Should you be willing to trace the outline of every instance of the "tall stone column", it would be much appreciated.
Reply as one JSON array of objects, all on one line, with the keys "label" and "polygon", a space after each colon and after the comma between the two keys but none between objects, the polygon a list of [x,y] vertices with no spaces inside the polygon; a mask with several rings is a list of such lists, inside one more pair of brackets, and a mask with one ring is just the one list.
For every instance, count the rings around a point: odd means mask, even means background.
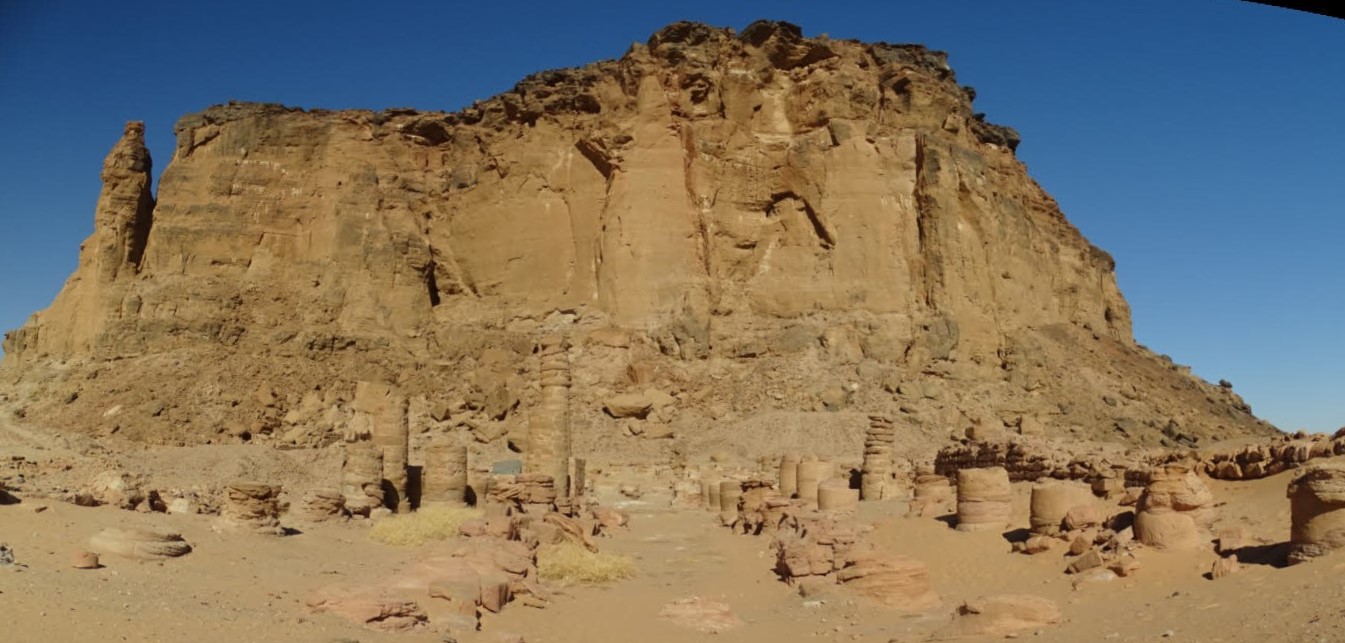
[{"label": "tall stone column", "polygon": [[552,476],[558,497],[569,497],[568,475],[571,446],[569,411],[570,367],[566,350],[568,346],[564,338],[556,335],[548,335],[539,339],[541,399],[529,416],[529,429],[524,466],[524,472]]},{"label": "tall stone column", "polygon": [[384,506],[384,494],[382,484],[382,450],[369,442],[358,442],[347,445],[345,451],[342,470],[342,493],[345,499],[345,506],[353,514],[368,516],[373,508]]},{"label": "tall stone column", "polygon": [[355,403],[357,411],[369,414],[372,422],[372,442],[382,453],[383,481],[386,507],[403,514],[411,509],[408,491],[409,428],[407,421],[408,399],[390,384],[378,382],[358,382]]},{"label": "tall stone column", "polygon": [[894,463],[893,459],[895,432],[891,421],[888,417],[880,415],[869,415],[870,427],[866,433],[865,446],[861,476],[861,495],[863,500],[878,500],[893,497],[895,493],[893,475]]}]

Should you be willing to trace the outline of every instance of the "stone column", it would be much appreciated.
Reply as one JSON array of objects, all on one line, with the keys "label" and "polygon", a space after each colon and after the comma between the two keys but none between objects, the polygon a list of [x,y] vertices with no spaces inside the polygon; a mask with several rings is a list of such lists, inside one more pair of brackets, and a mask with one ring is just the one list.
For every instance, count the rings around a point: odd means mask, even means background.
[{"label": "stone column", "polygon": [[829,463],[820,461],[813,455],[803,456],[798,466],[797,483],[797,497],[812,505],[816,503],[818,486],[824,477],[824,469]]},{"label": "stone column", "polygon": [[540,364],[541,400],[529,416],[529,426],[524,465],[524,472],[550,476],[553,480],[558,494],[562,497],[569,497],[568,471],[571,448],[569,417],[570,367],[566,350],[569,346],[562,336],[548,335],[539,339],[538,349]]},{"label": "stone column", "polygon": [[1167,465],[1150,472],[1148,484],[1137,503],[1134,530],[1136,539],[1145,545],[1160,549],[1182,550],[1200,547],[1206,540],[1208,529],[1216,517],[1213,495],[1201,479],[1187,467],[1182,465]]},{"label": "stone column", "polygon": [[384,505],[384,495],[382,485],[382,476],[383,464],[382,451],[369,442],[357,442],[346,445],[342,468],[341,492],[345,499],[345,507],[353,514],[367,516],[373,508],[380,507]]},{"label": "stone column", "polygon": [[725,480],[720,483],[719,489],[720,513],[721,522],[726,525],[732,525],[736,523],[739,517],[739,503],[744,492],[742,483],[736,480]]},{"label": "stone column", "polygon": [[778,485],[779,494],[785,498],[790,498],[797,492],[798,484],[798,470],[801,457],[795,453],[784,454],[779,464]]},{"label": "stone column", "polygon": [[1012,493],[1007,471],[1004,467],[975,468],[958,470],[957,499],[957,531],[1001,530],[1007,527],[1010,520]]},{"label": "stone column", "polygon": [[421,488],[420,507],[437,505],[441,506],[462,507],[467,505],[466,497],[468,469],[468,448],[442,438],[429,443],[425,451],[424,465],[421,470]]},{"label": "stone column", "polygon": [[346,517],[345,496],[338,490],[324,488],[311,490],[303,496],[302,516],[310,521],[317,522],[339,519]]},{"label": "stone column", "polygon": [[722,477],[716,474],[710,474],[702,479],[702,494],[706,509],[710,511],[720,511],[720,484],[722,481]]},{"label": "stone column", "polygon": [[372,422],[372,443],[382,451],[384,501],[388,508],[400,513],[408,512],[410,508],[408,492],[409,427],[407,421],[407,398],[389,384],[378,382],[358,382],[355,403],[357,411],[370,414]]},{"label": "stone column", "polygon": [[848,512],[856,509],[860,498],[860,490],[851,489],[847,481],[839,478],[833,478],[820,483],[818,489],[818,509],[827,512]]},{"label": "stone column", "polygon": [[1345,468],[1338,464],[1312,466],[1292,482],[1287,491],[1291,507],[1291,533],[1288,560],[1290,564],[1302,563],[1345,546]]},{"label": "stone column", "polygon": [[1043,535],[1056,535],[1060,533],[1065,516],[1074,507],[1092,503],[1094,499],[1091,489],[1080,484],[1068,482],[1046,482],[1034,486],[1031,491],[1030,512],[1030,525],[1032,533]]},{"label": "stone column", "polygon": [[279,497],[282,490],[281,486],[249,482],[235,482],[226,487],[225,501],[222,506],[220,516],[214,524],[215,531],[248,531],[261,534],[280,535],[284,533],[279,521],[280,509]]},{"label": "stone column", "polygon": [[895,435],[891,420],[885,416],[871,414],[869,428],[866,435],[862,469],[860,494],[862,500],[880,500],[895,495],[889,487],[894,485],[893,476],[894,463],[893,458]]}]

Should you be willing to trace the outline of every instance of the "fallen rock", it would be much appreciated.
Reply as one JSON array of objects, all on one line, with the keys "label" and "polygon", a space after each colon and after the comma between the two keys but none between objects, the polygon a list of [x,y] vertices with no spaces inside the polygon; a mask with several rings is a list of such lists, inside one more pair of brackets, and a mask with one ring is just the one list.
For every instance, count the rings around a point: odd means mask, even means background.
[{"label": "fallen rock", "polygon": [[1211,569],[1211,579],[1219,579],[1241,571],[1241,566],[1236,555],[1232,555],[1227,557],[1216,560]]},{"label": "fallen rock", "polygon": [[90,538],[89,544],[92,551],[102,555],[115,555],[138,560],[160,560],[178,557],[191,552],[192,548],[179,534],[148,529],[126,528],[107,528]]},{"label": "fallen rock", "polygon": [[1090,501],[1083,504],[1077,505],[1069,509],[1064,516],[1063,525],[1066,530],[1076,530],[1094,528],[1100,526],[1105,518],[1100,507],[1095,503]]},{"label": "fallen rock", "polygon": [[604,410],[611,416],[615,418],[635,418],[642,419],[646,417],[654,407],[654,401],[648,398],[645,394],[628,393],[614,396],[607,399],[604,404]]},{"label": "fallen rock", "polygon": [[1099,551],[1095,549],[1091,549],[1077,558],[1068,566],[1067,571],[1071,573],[1079,573],[1084,571],[1102,566],[1104,561]]},{"label": "fallen rock", "polygon": [[1023,544],[1022,552],[1031,555],[1046,552],[1058,545],[1060,541],[1054,537],[1037,535],[1030,537]]},{"label": "fallen rock", "polygon": [[71,560],[71,566],[76,569],[96,569],[101,567],[99,556],[95,553],[83,550],[77,550],[72,553]]},{"label": "fallen rock", "polygon": [[1108,568],[1118,576],[1123,577],[1128,577],[1134,575],[1140,568],[1140,562],[1132,556],[1124,556],[1115,560],[1108,564]]}]

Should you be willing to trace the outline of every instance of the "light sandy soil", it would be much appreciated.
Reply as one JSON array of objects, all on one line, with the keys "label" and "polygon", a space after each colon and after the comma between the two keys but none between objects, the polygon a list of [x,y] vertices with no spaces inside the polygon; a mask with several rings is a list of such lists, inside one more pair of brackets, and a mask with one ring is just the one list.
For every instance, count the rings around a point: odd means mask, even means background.
[{"label": "light sandy soil", "polygon": [[[1027,592],[1057,601],[1065,622],[1019,635],[1039,641],[1345,641],[1345,558],[1333,556],[1289,569],[1250,562],[1241,573],[1215,581],[1204,577],[1216,557],[1212,549],[1194,553],[1139,552],[1142,567],[1136,575],[1074,588],[1075,577],[1063,573],[1068,560],[1059,552],[1028,556],[1010,553],[1010,543],[999,533],[960,533],[934,518],[905,518],[905,502],[863,503],[860,519],[875,526],[867,538],[890,550],[925,562],[943,603],[929,613],[904,615],[838,589],[807,600],[772,574],[774,555],[768,538],[735,535],[717,525],[712,514],[695,509],[671,510],[665,492],[651,492],[639,501],[623,501],[615,492],[616,480],[599,479],[600,497],[632,514],[630,527],[600,541],[602,549],[632,556],[640,569],[637,578],[610,585],[560,588],[548,609],[512,605],[486,621],[483,633],[453,633],[459,641],[489,641],[502,631],[522,634],[529,643],[724,641],[745,643],[799,641],[930,641],[964,600],[987,594]],[[375,581],[414,563],[424,552],[375,543],[360,523],[311,525],[286,521],[302,533],[280,538],[214,533],[210,516],[139,513],[107,507],[83,508],[52,499],[28,498],[21,504],[0,506],[0,541],[12,547],[22,568],[0,568],[0,604],[5,616],[0,641],[312,641],[413,642],[450,640],[433,628],[405,633],[372,632],[328,615],[309,614],[303,600],[316,589],[334,583]],[[151,526],[179,532],[196,548],[187,556],[158,564],[105,558],[102,570],[71,569],[70,554],[107,526]],[[1221,505],[1220,524],[1242,524],[1272,544],[1288,539],[1287,473],[1254,482],[1209,482]],[[209,477],[212,471],[269,470],[286,462],[326,467],[325,458],[228,447],[144,451],[135,460],[176,464],[183,476]],[[658,616],[665,603],[692,595],[725,602],[745,624],[717,635],[684,629]],[[0,459],[22,452],[31,458],[69,455],[52,436],[0,426]],[[1027,525],[1028,485],[1016,485],[1015,525]]]}]

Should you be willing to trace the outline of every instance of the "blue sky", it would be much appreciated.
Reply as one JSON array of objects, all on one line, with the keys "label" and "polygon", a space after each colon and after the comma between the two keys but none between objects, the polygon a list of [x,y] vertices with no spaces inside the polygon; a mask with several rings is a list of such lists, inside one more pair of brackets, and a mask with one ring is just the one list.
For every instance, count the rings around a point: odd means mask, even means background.
[{"label": "blue sky", "polygon": [[616,57],[664,24],[683,18],[739,28],[760,17],[793,21],[809,35],[919,43],[947,51],[961,82],[978,88],[977,108],[1024,135],[1018,156],[1089,238],[1117,258],[1119,282],[1133,309],[1137,339],[1210,380],[1230,379],[1258,414],[1286,429],[1332,430],[1345,424],[1345,51],[1345,21],[1231,0],[888,2],[642,2],[427,2],[415,5],[363,2],[0,0],[0,219],[0,328],[11,329],[49,302],[75,265],[79,242],[90,233],[101,162],[127,120],[145,120],[158,173],[171,157],[173,124],[181,115],[232,99],[277,102],[306,107],[456,109],[506,89],[528,72]]}]

